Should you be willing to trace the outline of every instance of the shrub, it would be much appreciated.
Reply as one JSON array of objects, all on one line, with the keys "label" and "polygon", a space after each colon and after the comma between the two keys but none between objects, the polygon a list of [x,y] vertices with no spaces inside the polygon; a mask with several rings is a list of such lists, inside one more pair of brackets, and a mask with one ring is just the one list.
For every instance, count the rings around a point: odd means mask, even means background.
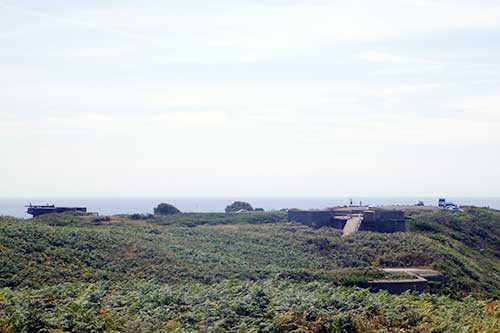
[{"label": "shrub", "polygon": [[34,218],[33,217],[33,221],[53,226],[74,226],[78,225],[87,224],[89,220],[82,219],[82,215],[77,212],[64,212],[62,213],[53,213],[41,215]]},{"label": "shrub", "polygon": [[91,223],[96,224],[101,224],[105,222],[110,222],[111,220],[112,219],[108,216],[99,216],[92,219]]},{"label": "shrub", "polygon": [[173,205],[166,203],[161,203],[155,208],[154,209],[154,214],[157,215],[170,215],[180,213],[180,210],[173,206]]},{"label": "shrub", "polygon": [[134,213],[129,216],[131,220],[147,220],[155,218],[153,214],[146,214]]},{"label": "shrub", "polygon": [[350,314],[341,314],[337,319],[334,324],[332,328],[332,332],[345,333],[355,333],[357,332],[355,324]]},{"label": "shrub", "polygon": [[252,211],[254,210],[252,206],[249,203],[241,201],[236,201],[229,205],[225,208],[225,212],[227,213],[240,211],[241,210],[245,210]]}]

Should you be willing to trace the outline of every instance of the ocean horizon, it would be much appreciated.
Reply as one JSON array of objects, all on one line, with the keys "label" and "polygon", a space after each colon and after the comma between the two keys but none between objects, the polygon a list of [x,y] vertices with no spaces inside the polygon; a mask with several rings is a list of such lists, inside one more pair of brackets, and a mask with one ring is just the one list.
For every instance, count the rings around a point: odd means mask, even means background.
[{"label": "ocean horizon", "polygon": [[[102,215],[108,215],[142,213],[152,213],[154,208],[160,203],[165,202],[172,204],[183,212],[223,212],[226,206],[237,200],[249,202],[255,208],[262,208],[267,211],[293,208],[302,209],[318,209],[336,206],[348,205],[352,198],[353,204],[376,205],[411,205],[421,201],[428,205],[437,205],[438,197],[426,197],[292,197],[178,197],[127,197],[123,198],[117,197],[45,197],[23,198],[0,198],[0,215],[22,218],[31,218],[26,212],[26,205],[32,204],[36,205],[53,204],[57,206],[67,206],[71,207],[78,206],[87,207],[89,212],[96,212]],[[500,197],[446,197],[447,201],[453,202],[461,206],[467,205],[500,209]]]}]

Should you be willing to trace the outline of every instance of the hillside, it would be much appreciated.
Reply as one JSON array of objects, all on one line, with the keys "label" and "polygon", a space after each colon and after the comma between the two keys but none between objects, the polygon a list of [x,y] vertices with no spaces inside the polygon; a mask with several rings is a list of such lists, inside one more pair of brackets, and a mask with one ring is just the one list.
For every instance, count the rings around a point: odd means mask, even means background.
[{"label": "hillside", "polygon": [[[458,332],[465,326],[472,332],[499,332],[500,313],[494,300],[500,296],[500,213],[489,209],[469,208],[462,213],[438,212],[410,212],[407,233],[390,234],[358,233],[344,238],[337,229],[311,229],[302,225],[286,222],[286,213],[208,214],[180,214],[162,217],[136,216],[115,216],[110,220],[64,214],[50,215],[31,220],[0,218],[0,332],[37,332],[43,328],[53,332],[192,332],[196,331],[233,332],[362,332],[366,331],[391,332],[400,329],[406,332]],[[383,292],[375,294],[356,287],[367,280],[383,276],[380,267],[429,266],[442,271],[446,281],[431,286],[430,294],[393,296]]]}]

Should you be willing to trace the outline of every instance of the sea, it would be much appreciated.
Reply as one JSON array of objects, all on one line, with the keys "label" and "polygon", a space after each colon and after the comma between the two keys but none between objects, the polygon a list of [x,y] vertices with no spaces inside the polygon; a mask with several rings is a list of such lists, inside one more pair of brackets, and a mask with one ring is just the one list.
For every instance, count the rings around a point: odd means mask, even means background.
[{"label": "sea", "polygon": [[[255,208],[262,208],[266,210],[275,210],[295,208],[300,209],[319,209],[329,207],[348,205],[352,202],[353,204],[374,205],[410,205],[415,204],[419,201],[423,201],[427,205],[437,205],[439,197],[313,197],[202,197],[185,197],[181,198],[167,197],[159,197],[141,198],[125,197],[121,198],[115,197],[72,198],[44,197],[40,198],[0,198],[0,215],[22,218],[31,218],[26,212],[26,205],[32,204],[36,205],[53,204],[57,206],[72,207],[87,207],[89,212],[96,212],[100,215],[130,214],[137,213],[152,213],[154,207],[163,202],[169,203],[175,206],[183,212],[223,212],[226,206],[237,200],[249,202]],[[492,208],[500,210],[500,197],[446,197],[446,201],[461,205],[469,205]]]}]

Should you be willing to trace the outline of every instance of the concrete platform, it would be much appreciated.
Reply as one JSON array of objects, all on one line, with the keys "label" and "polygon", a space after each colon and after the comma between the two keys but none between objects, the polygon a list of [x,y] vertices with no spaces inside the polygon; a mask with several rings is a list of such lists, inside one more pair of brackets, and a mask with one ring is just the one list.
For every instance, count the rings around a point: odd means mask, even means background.
[{"label": "concrete platform", "polygon": [[383,279],[370,281],[364,286],[375,292],[384,290],[392,294],[399,294],[410,291],[421,293],[425,291],[429,281],[441,281],[443,277],[442,273],[433,269],[421,268],[387,268],[382,270],[387,273],[405,273],[409,275],[409,278],[405,279]]},{"label": "concrete platform", "polygon": [[416,276],[427,279],[428,280],[434,280],[434,281],[443,279],[443,274],[440,272],[436,270],[424,268],[386,268],[382,270],[387,273],[404,273]]}]

